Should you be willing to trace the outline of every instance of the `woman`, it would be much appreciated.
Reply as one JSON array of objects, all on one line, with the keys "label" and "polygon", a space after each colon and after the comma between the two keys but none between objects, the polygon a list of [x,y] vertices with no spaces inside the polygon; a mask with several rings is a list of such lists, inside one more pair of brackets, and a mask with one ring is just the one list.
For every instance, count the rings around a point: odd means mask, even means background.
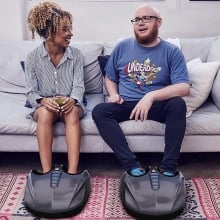
[{"label": "woman", "polygon": [[[44,40],[39,46],[28,55],[25,64],[25,69],[27,84],[27,96],[29,101],[34,109],[34,111],[31,115],[33,119],[37,122],[37,139],[39,147],[39,151],[43,174],[50,171],[52,167],[52,154],[53,132],[53,124],[60,120],[64,122],[66,126],[66,138],[68,157],[68,172],[73,174],[77,173],[77,168],[79,159],[81,134],[80,119],[85,115],[85,107],[83,103],[84,88],[83,59],[81,52],[77,49],[69,46],[72,35],[72,15],[68,12],[63,10],[56,3],[48,2],[43,2],[36,6],[29,12],[28,19],[28,24],[34,38],[35,31]],[[62,94],[65,98],[61,106],[57,104],[54,95],[56,94]]]}]

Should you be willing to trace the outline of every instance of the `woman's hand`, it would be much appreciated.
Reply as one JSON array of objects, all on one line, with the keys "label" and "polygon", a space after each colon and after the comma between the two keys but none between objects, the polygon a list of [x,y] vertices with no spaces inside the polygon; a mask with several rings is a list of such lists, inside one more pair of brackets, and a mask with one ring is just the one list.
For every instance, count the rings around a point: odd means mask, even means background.
[{"label": "woman's hand", "polygon": [[58,104],[55,102],[54,98],[43,98],[40,102],[41,105],[46,107],[47,110],[53,112],[60,112],[60,108]]},{"label": "woman's hand", "polygon": [[72,98],[69,97],[67,98],[66,99],[63,106],[61,107],[60,108],[61,112],[65,113],[66,114],[67,114],[75,107],[76,101]]}]

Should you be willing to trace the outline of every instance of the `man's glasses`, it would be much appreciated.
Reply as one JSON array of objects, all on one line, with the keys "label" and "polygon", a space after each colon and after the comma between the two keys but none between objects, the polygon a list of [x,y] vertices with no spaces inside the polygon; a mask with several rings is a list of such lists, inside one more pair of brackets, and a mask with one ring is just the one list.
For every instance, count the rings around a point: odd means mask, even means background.
[{"label": "man's glasses", "polygon": [[137,25],[141,22],[140,21],[144,23],[150,23],[152,18],[158,19],[160,17],[152,16],[144,16],[140,18],[138,17],[137,17],[131,20],[132,24]]}]

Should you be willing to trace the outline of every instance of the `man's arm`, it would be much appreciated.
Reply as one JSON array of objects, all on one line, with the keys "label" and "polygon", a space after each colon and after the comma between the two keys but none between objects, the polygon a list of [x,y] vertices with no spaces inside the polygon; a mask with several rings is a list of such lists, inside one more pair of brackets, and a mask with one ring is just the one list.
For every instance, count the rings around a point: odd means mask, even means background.
[{"label": "man's arm", "polygon": [[121,104],[125,101],[121,98],[121,97],[118,92],[118,84],[112,81],[106,76],[105,77],[105,84],[109,97],[109,99],[108,97],[109,102]]},{"label": "man's arm", "polygon": [[132,111],[130,117],[130,119],[134,119],[133,118],[137,121],[140,117],[141,121],[143,121],[147,119],[148,112],[151,107],[153,102],[156,101],[165,100],[176,96],[180,96],[182,97],[188,95],[190,90],[190,85],[186,83],[177,83],[179,84],[174,84],[158,90],[152,91],[148,93],[140,100]]},{"label": "man's arm", "polygon": [[152,97],[153,101],[157,101],[164,100],[177,96],[181,96],[182,97],[188,95],[190,90],[190,85],[186,83],[180,83],[176,84],[170,85],[161,89],[153,91],[145,95],[143,98],[148,95],[150,95]]}]

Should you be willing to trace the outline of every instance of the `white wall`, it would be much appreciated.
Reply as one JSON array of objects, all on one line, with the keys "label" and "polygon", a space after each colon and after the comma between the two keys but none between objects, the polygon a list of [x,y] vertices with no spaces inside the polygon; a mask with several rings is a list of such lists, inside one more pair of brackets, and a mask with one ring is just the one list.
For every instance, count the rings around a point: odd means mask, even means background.
[{"label": "white wall", "polygon": [[[71,12],[75,16],[74,25],[74,40],[82,40],[113,41],[125,37],[133,35],[133,29],[130,20],[133,16],[134,10],[137,6],[143,3],[143,1],[128,1],[124,0],[118,1],[117,0],[111,1],[104,0],[100,1],[86,0],[53,0],[58,3],[65,9]],[[166,0],[158,1],[147,1],[154,4],[161,11],[161,15],[163,19],[163,24],[160,30],[160,36],[164,38],[171,37],[187,38],[194,37],[220,36],[220,1],[192,2],[188,0]],[[27,30],[26,19],[28,11],[35,5],[41,1],[39,0],[0,0],[0,40],[11,40],[30,39],[30,31]]]},{"label": "white wall", "polygon": [[11,0],[3,1],[5,0],[0,0],[0,40],[12,40],[19,39],[17,40],[23,39],[23,35],[24,31],[23,28],[24,16],[22,12],[24,8],[24,0]]}]

